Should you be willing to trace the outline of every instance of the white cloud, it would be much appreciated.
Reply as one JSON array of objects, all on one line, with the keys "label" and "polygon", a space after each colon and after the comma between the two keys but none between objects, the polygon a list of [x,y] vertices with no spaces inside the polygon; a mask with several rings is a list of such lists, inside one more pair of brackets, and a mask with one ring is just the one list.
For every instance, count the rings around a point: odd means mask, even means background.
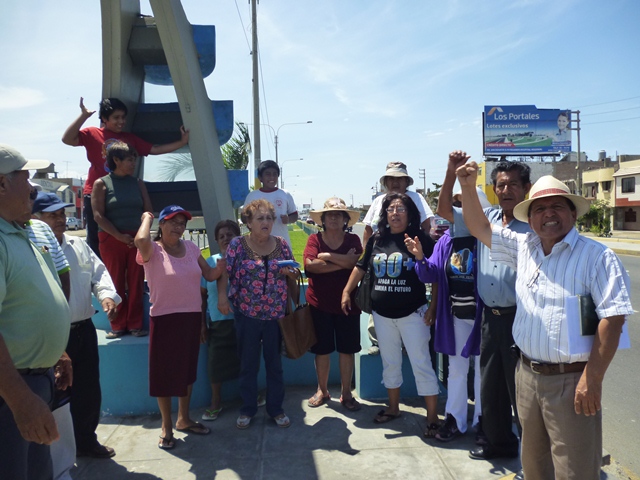
[{"label": "white cloud", "polygon": [[39,90],[23,87],[8,87],[0,86],[0,109],[3,110],[23,108],[35,106],[44,103],[45,99],[44,93]]}]

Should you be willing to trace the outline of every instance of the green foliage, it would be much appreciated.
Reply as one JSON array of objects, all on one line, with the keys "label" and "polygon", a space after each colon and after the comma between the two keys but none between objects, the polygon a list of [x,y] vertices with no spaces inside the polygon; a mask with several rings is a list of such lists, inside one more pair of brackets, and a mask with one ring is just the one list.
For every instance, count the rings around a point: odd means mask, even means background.
[{"label": "green foliage", "polygon": [[598,200],[591,203],[589,211],[577,220],[578,225],[585,229],[586,229],[595,234],[607,233],[611,231],[610,216],[610,209],[609,202],[604,200]]},{"label": "green foliage", "polygon": [[236,122],[236,129],[234,137],[221,148],[223,160],[226,169],[231,170],[243,170],[247,168],[249,161],[249,155],[251,152],[251,143],[248,128],[244,123]]},{"label": "green foliage", "polygon": [[[233,137],[224,145],[221,148],[222,159],[226,169],[243,170],[247,168],[249,161],[249,155],[251,148],[249,133],[246,125],[240,122],[236,122],[236,130]],[[161,181],[173,182],[182,174],[193,172],[193,165],[190,153],[167,154],[161,161],[159,168],[159,177]]]},{"label": "green foliage", "polygon": [[293,255],[296,261],[301,264],[301,270],[304,270],[303,259],[303,253],[308,239],[308,235],[299,227],[295,224],[290,228],[289,233]]}]

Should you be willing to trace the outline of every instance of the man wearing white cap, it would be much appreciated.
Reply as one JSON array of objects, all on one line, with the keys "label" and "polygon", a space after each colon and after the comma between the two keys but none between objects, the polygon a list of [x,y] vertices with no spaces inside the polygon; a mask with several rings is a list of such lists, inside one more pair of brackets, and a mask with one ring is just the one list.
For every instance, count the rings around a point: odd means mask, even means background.
[{"label": "man wearing white cap", "polygon": [[[604,375],[617,349],[625,317],[633,313],[629,295],[629,278],[617,256],[607,247],[591,239],[580,236],[574,226],[577,218],[589,210],[589,202],[584,197],[571,194],[567,186],[551,176],[541,177],[532,188],[529,200],[521,201],[514,209],[514,217],[529,224],[533,233],[519,234],[495,224],[491,225],[482,212],[475,189],[478,167],[474,161],[458,168],[455,172],[462,187],[464,220],[472,234],[491,249],[491,257],[517,270],[516,289],[517,311],[513,329],[514,339],[521,352],[516,372],[516,387],[518,410],[523,430],[521,455],[525,478],[529,480],[561,478],[599,479],[602,451],[601,395]],[[569,353],[569,324],[580,321],[577,313],[573,314],[570,307],[576,295],[592,297],[599,320],[590,353]]]},{"label": "man wearing white cap", "polygon": [[49,445],[59,437],[56,424],[50,409],[55,381],[61,387],[66,388],[71,382],[71,362],[62,360],[69,333],[69,309],[56,275],[42,256],[49,254],[34,247],[28,239],[26,231],[16,222],[32,209],[29,200],[32,188],[28,180],[28,170],[42,168],[36,161],[29,162],[11,146],[0,144],[0,445],[0,468],[3,478],[20,479],[47,479],[53,476]]}]

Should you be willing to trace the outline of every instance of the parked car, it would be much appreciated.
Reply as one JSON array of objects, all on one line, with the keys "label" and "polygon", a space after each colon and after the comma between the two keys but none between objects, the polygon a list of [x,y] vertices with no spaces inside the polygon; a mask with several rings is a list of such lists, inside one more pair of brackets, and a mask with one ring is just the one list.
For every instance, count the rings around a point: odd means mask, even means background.
[{"label": "parked car", "polygon": [[451,226],[450,222],[443,218],[439,216],[435,216],[431,221],[431,225],[430,235],[434,241],[437,241]]},{"label": "parked car", "polygon": [[68,230],[77,230],[81,228],[80,220],[75,217],[67,217],[66,221],[67,229]]}]

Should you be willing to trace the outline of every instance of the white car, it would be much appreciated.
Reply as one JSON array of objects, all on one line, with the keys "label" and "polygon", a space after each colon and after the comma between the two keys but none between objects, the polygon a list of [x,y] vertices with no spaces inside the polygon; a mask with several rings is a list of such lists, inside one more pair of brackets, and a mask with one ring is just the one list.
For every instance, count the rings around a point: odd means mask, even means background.
[{"label": "white car", "polygon": [[67,229],[68,230],[77,230],[81,228],[80,221],[80,220],[75,217],[67,217],[66,221]]}]

